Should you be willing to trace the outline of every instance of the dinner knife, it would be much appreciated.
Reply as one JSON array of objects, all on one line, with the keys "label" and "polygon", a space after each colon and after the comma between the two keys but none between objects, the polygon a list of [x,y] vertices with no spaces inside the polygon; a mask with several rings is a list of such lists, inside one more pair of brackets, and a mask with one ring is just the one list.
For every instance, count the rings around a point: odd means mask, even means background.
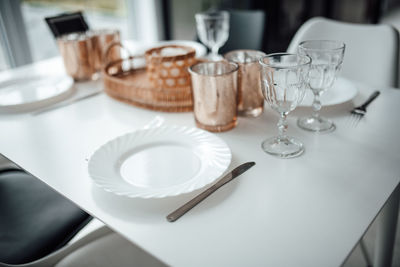
[{"label": "dinner knife", "polygon": [[96,91],[79,97],[62,102],[46,107],[43,108],[33,112],[32,115],[38,115],[45,112],[60,108],[77,102],[91,97],[96,95],[102,93],[102,90],[98,91]]},{"label": "dinner knife", "polygon": [[166,217],[169,222],[174,222],[191,209],[210,195],[222,186],[229,182],[246,171],[250,168],[255,165],[255,162],[247,162],[237,167],[233,170],[220,179],[213,185],[209,188],[198,195],[170,214]]}]

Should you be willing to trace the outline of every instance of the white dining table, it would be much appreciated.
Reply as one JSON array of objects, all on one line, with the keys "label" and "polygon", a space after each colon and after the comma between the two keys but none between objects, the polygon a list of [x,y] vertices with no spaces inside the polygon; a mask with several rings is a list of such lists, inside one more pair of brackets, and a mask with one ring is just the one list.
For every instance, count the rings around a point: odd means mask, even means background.
[{"label": "white dining table", "polygon": [[[142,128],[157,119],[164,125],[173,125],[195,127],[193,113],[167,113],[148,110],[117,101],[104,93],[42,114],[33,115],[29,112],[15,113],[0,113],[0,153],[129,240],[166,264],[173,266],[319,266],[341,266],[377,216],[380,221],[375,249],[374,266],[387,267],[392,255],[394,230],[396,226],[400,176],[400,120],[400,90],[392,88],[378,88],[382,94],[369,106],[367,115],[356,127],[350,123],[349,111],[354,105],[363,102],[374,89],[357,82],[358,95],[351,101],[323,108],[322,114],[331,118],[337,126],[336,131],[325,134],[316,134],[299,129],[296,125],[296,119],[311,112],[310,107],[300,107],[288,115],[289,133],[304,142],[305,153],[299,157],[291,159],[279,159],[263,152],[260,143],[266,138],[277,134],[278,115],[266,105],[263,114],[256,118],[239,117],[237,126],[230,131],[214,134],[226,142],[232,152],[232,161],[227,171],[247,161],[255,161],[256,165],[220,189],[174,223],[166,221],[166,215],[198,194],[202,189],[176,196],[157,199],[142,199],[123,197],[105,191],[94,184],[88,173],[88,161],[96,149],[113,138]],[[31,73],[64,73],[61,58],[54,58],[20,68],[0,72],[0,82]],[[103,86],[100,80],[75,84],[77,90]]]}]

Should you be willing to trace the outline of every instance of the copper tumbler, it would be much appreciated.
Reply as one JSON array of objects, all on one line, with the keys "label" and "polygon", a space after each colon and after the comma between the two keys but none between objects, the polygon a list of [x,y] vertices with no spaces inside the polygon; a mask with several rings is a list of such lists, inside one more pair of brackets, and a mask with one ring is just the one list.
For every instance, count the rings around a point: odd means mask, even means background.
[{"label": "copper tumbler", "polygon": [[220,61],[216,62],[204,62],[193,65],[189,69],[191,76],[193,98],[194,114],[197,127],[213,132],[220,132],[229,130],[235,127],[237,123],[237,83],[238,65],[227,61]]},{"label": "copper tumbler", "polygon": [[261,88],[260,73],[258,61],[261,57],[265,56],[264,52],[253,50],[234,50],[224,55],[224,58],[229,61],[237,63],[239,65],[238,78],[238,109],[239,115],[247,116],[252,117],[256,117],[260,115],[263,111],[264,101]]},{"label": "copper tumbler", "polygon": [[93,79],[97,71],[95,67],[94,60],[93,40],[92,36],[88,35],[84,33],[75,33],[67,34],[62,36],[57,39],[57,43],[61,54],[62,55],[64,64],[67,74],[77,81]]}]

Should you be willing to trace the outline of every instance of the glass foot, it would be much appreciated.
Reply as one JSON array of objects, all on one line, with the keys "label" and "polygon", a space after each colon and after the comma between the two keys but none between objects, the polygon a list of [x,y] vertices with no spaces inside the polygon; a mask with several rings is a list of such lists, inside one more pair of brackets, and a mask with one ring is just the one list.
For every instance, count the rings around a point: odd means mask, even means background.
[{"label": "glass foot", "polygon": [[263,150],[267,153],[278,157],[285,158],[289,158],[296,157],[300,155],[304,152],[304,147],[302,143],[296,139],[292,137],[278,138],[280,137],[274,137],[272,138],[266,139],[261,145]]},{"label": "glass foot", "polygon": [[249,108],[244,110],[240,110],[238,111],[239,115],[247,117],[257,117],[261,115],[263,111],[263,106],[261,106],[257,108]]},{"label": "glass foot", "polygon": [[299,118],[297,122],[298,126],[303,129],[306,130],[314,132],[330,132],[335,130],[336,128],[335,124],[331,121],[327,119],[321,117],[317,118],[313,117],[306,117],[302,118]]}]

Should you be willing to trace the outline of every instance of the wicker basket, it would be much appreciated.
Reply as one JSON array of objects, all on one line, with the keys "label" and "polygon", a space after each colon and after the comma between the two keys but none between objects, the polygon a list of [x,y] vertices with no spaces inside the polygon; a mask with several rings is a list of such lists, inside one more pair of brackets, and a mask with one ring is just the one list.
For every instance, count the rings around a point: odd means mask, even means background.
[{"label": "wicker basket", "polygon": [[[103,72],[103,77],[105,92],[110,96],[119,100],[141,107],[153,110],[169,112],[184,112],[193,110],[192,97],[192,93],[189,79],[189,85],[172,87],[156,86],[150,81],[147,68],[144,63],[145,61],[144,56],[130,56],[124,59],[113,60],[105,65]],[[114,43],[109,46],[108,51],[110,51],[113,47],[118,46],[122,47],[121,43]]]},{"label": "wicker basket", "polygon": [[[195,55],[196,51],[191,47],[176,45],[169,45],[154,48],[146,51],[145,55],[147,66],[147,73],[150,81],[154,87],[173,88],[186,87],[191,86],[190,75],[187,68],[196,63]],[[178,55],[164,55],[168,51],[173,53],[178,51]]]}]

